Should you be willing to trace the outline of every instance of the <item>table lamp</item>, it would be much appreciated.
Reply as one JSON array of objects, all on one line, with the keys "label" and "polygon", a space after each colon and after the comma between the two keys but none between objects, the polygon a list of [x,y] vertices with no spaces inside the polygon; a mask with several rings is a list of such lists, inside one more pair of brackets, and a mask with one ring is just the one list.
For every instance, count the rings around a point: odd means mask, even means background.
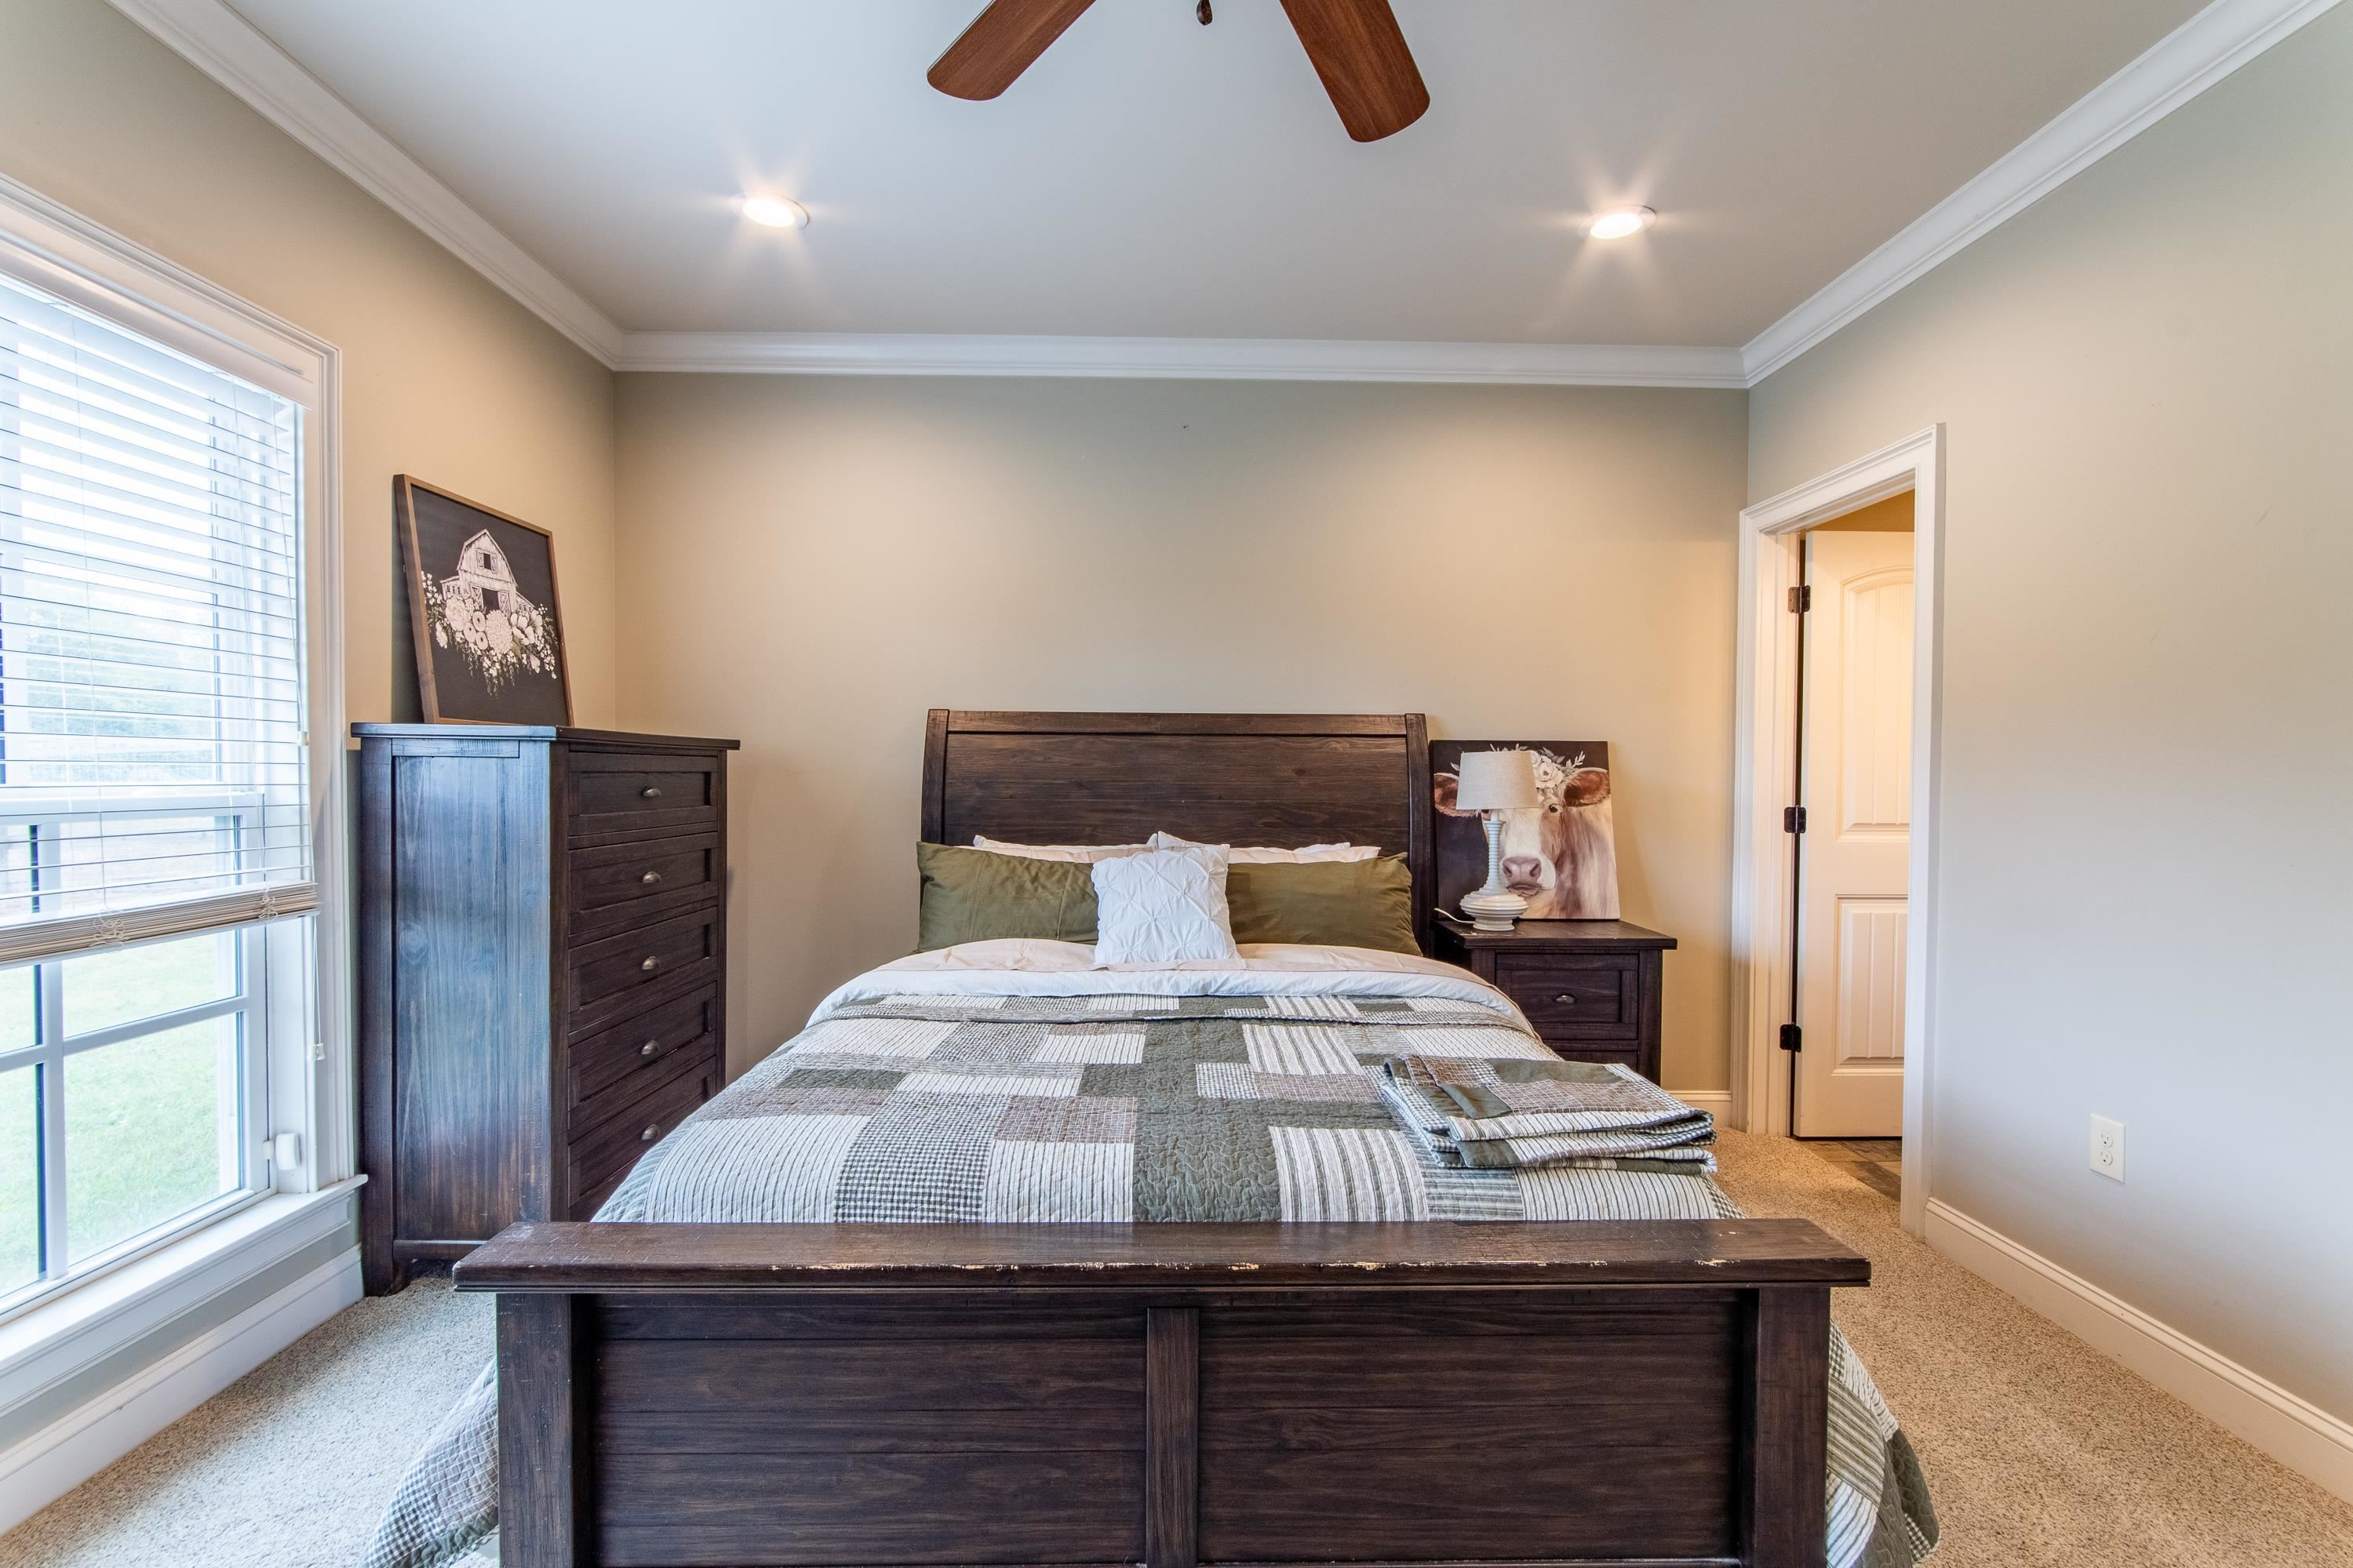
[{"label": "table lamp", "polygon": [[1508,931],[1529,905],[1525,899],[1508,890],[1501,872],[1502,824],[1498,812],[1535,807],[1540,804],[1533,755],[1529,751],[1515,749],[1463,753],[1457,767],[1456,809],[1481,813],[1489,847],[1486,885],[1461,900],[1460,909],[1478,931]]}]

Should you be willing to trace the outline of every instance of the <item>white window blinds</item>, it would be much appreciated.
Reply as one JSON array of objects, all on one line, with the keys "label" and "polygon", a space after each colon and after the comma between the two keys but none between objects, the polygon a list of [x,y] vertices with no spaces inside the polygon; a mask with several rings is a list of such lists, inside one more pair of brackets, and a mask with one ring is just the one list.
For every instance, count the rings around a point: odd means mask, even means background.
[{"label": "white window blinds", "polygon": [[314,906],[304,724],[298,405],[0,275],[0,965],[115,942],[293,914]]}]

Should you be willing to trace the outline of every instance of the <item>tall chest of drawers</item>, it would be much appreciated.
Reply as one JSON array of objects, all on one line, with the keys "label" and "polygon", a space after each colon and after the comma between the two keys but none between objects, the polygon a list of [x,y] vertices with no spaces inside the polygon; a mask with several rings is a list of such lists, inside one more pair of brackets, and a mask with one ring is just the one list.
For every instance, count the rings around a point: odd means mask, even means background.
[{"label": "tall chest of drawers", "polygon": [[589,1218],[643,1152],[721,1087],[724,1071],[726,755],[737,742],[535,726],[359,724],[357,945],[364,1275],[370,1294],[400,1289],[415,1263],[459,1258],[515,1220]]}]

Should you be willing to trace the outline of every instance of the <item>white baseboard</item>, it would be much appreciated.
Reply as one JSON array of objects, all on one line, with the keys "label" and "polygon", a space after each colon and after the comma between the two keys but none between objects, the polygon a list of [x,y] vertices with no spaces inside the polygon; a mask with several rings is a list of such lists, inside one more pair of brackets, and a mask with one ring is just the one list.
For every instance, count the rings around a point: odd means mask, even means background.
[{"label": "white baseboard", "polygon": [[1926,1206],[1926,1241],[1933,1249],[1948,1257],[2268,1455],[2347,1500],[2353,1500],[2353,1426],[1957,1210],[1932,1197]]},{"label": "white baseboard", "polygon": [[1729,1124],[1732,1111],[1732,1095],[1730,1089],[1669,1089],[1667,1092],[1693,1108],[1708,1112],[1721,1124]]},{"label": "white baseboard", "polygon": [[152,1365],[0,1453],[0,1531],[5,1531],[119,1458],[361,1298],[359,1251],[354,1247],[170,1353]]}]

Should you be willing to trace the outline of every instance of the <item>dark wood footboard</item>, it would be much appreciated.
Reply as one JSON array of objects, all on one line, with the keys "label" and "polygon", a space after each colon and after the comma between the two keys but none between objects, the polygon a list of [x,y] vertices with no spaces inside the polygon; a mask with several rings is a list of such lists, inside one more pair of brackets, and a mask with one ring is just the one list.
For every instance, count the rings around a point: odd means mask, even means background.
[{"label": "dark wood footboard", "polygon": [[1718,1564],[1817,1568],[1823,1563],[1829,1290],[1868,1283],[1868,1262],[1802,1220],[1723,1222],[1213,1226],[518,1225],[457,1266],[458,1288],[499,1292],[501,1542],[507,1567],[1145,1563]]}]

